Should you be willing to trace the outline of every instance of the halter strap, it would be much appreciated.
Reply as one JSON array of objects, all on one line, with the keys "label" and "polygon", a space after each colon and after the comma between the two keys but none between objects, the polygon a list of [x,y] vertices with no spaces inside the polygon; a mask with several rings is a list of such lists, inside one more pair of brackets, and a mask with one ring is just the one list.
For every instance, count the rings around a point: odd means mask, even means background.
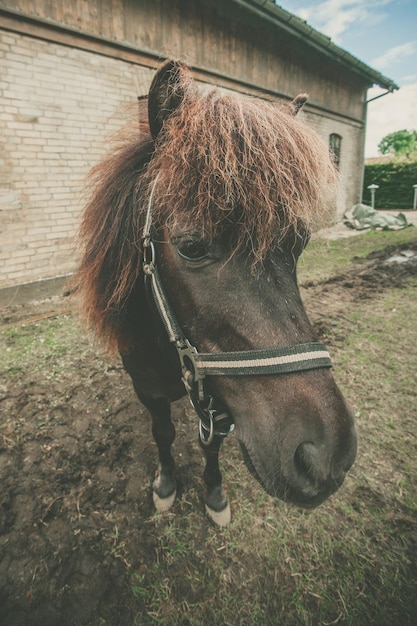
[{"label": "halter strap", "polygon": [[[214,399],[206,394],[203,382],[206,376],[245,376],[283,374],[321,368],[331,368],[331,359],[326,347],[321,342],[314,342],[246,351],[201,353],[188,341],[169,302],[157,267],[155,247],[152,238],[152,203],[156,180],[155,180],[150,196],[143,234],[143,268],[145,279],[149,283],[154,303],[170,341],[176,347],[182,371],[184,384],[192,404],[200,417],[200,436],[204,444],[210,443],[214,435],[224,436],[233,430],[233,421],[225,412],[215,408]],[[216,428],[216,423],[221,423],[221,427]]]},{"label": "halter strap", "polygon": [[325,346],[318,342],[305,343],[278,348],[271,348],[260,350],[198,354],[196,359],[197,369],[207,375],[234,375],[280,374],[331,366],[330,356]]},{"label": "halter strap", "polygon": [[286,373],[311,369],[318,367],[331,367],[330,356],[325,346],[319,342],[314,342],[289,346],[245,351],[210,353],[199,353],[187,340],[166,295],[156,263],[154,243],[150,240],[146,245],[146,258],[143,268],[146,275],[150,276],[152,292],[157,309],[170,341],[179,347],[183,346],[186,350],[191,350],[198,373],[202,378],[206,375],[249,375]]}]

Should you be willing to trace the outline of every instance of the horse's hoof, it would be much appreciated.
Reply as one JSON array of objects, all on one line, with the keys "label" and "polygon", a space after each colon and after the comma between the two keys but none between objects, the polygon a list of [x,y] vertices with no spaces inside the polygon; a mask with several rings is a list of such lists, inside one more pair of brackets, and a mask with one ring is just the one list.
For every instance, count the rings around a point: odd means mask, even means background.
[{"label": "horse's hoof", "polygon": [[170,474],[162,469],[161,465],[159,465],[152,485],[154,506],[158,512],[165,512],[169,510],[175,502],[177,490],[176,491],[177,484],[172,471]]},{"label": "horse's hoof", "polygon": [[224,509],[220,511],[216,511],[212,509],[206,504],[205,506],[207,514],[212,521],[219,527],[224,527],[228,525],[231,520],[231,509],[229,503],[227,503]]},{"label": "horse's hoof", "polygon": [[176,496],[176,490],[170,495],[168,497],[162,498],[153,490],[153,501],[155,507],[158,512],[165,512],[169,510],[175,502]]}]

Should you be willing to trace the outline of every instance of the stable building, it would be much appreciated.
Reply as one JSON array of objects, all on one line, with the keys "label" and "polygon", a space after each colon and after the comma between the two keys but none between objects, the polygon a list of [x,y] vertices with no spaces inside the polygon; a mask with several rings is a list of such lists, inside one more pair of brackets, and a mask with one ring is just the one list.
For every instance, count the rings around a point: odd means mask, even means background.
[{"label": "stable building", "polygon": [[310,94],[303,117],[327,142],[335,155],[341,182],[335,209],[339,217],[361,199],[368,87],[377,85],[389,91],[397,89],[395,83],[361,62],[303,21],[279,7],[271,0],[88,0],[83,2],[35,0],[0,1],[0,259],[1,265],[0,288],[12,301],[25,284],[62,280],[72,272],[74,261],[73,240],[79,221],[84,180],[89,169],[104,154],[106,138],[121,125],[124,106],[146,94],[158,63],[168,57],[181,57],[191,65],[195,78],[203,83],[280,102],[287,102],[302,91]]}]

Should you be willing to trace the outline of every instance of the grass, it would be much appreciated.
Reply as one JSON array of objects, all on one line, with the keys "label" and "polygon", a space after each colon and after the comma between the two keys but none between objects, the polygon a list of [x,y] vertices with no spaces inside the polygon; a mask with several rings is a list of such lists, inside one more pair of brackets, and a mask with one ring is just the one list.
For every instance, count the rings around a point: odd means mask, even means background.
[{"label": "grass", "polygon": [[[137,624],[147,623],[147,617],[163,624],[203,624],[211,622],[225,624],[353,624],[411,624],[414,600],[413,581],[409,579],[409,565],[404,555],[404,542],[393,532],[386,533],[387,521],[380,511],[372,512],[368,521],[352,509],[314,512],[309,514],[294,514],[281,506],[269,522],[253,526],[253,522],[274,506],[270,502],[249,519],[238,510],[231,527],[221,535],[216,530],[216,541],[212,538],[199,556],[195,554],[196,547],[189,546],[187,558],[178,555],[174,561],[163,558],[141,585],[146,612],[141,611]],[[162,538],[160,547],[167,548],[166,538]],[[246,543],[242,535],[243,524],[245,529]]]},{"label": "grass", "polygon": [[[305,626],[339,624],[355,626],[414,624],[417,611],[416,585],[417,581],[417,495],[414,487],[417,477],[416,397],[417,291],[415,280],[404,288],[387,290],[374,299],[354,304],[331,330],[340,338],[334,359],[337,380],[355,408],[360,444],[358,460],[345,485],[327,504],[312,512],[301,512],[274,501],[262,492],[246,474],[237,448],[227,442],[222,464],[233,504],[233,520],[227,530],[206,529],[203,544],[195,539],[201,534],[201,523],[193,509],[177,503],[174,516],[155,519],[160,556],[146,583],[145,603],[136,623],[185,624],[244,624]],[[336,242],[315,242],[310,247],[300,271],[300,281],[320,281],[347,270],[371,253],[399,243],[416,242],[415,229],[394,233],[369,233]]]},{"label": "grass", "polygon": [[[412,277],[401,289],[390,288],[369,299],[352,301],[341,317],[334,316],[327,334],[331,345],[336,379],[354,407],[359,438],[359,457],[342,489],[320,508],[306,513],[268,497],[248,474],[235,439],[226,440],[222,456],[222,469],[232,505],[232,521],[224,531],[211,526],[203,514],[198,479],[185,491],[166,515],[133,512],[142,524],[134,530],[123,520],[109,539],[110,555],[127,569],[123,600],[130,608],[135,626],[155,624],[173,626],[216,624],[227,626],[323,626],[337,624],[344,626],[412,626],[417,612],[417,463],[416,399],[417,311],[417,283]],[[44,367],[49,359],[51,373],[59,383],[61,367],[76,367],[81,354],[73,355],[78,329],[73,317],[63,317],[29,325],[4,329],[2,334],[6,349],[0,352],[0,369],[13,377],[13,368]],[[318,283],[359,265],[370,253],[401,243],[414,243],[417,239],[416,228],[397,232],[368,233],[332,242],[315,241],[309,246],[299,267],[300,283]],[[135,548],[142,560],[139,565],[131,567],[132,535],[146,543],[147,551],[139,542]]]},{"label": "grass", "polygon": [[[16,376],[26,370],[28,361],[32,361],[31,370],[41,367],[45,361],[49,361],[51,365],[49,374],[50,378],[56,378],[63,366],[63,357],[74,353],[74,342],[79,340],[79,327],[70,316],[64,316],[45,320],[37,322],[8,327],[2,330],[2,335],[5,347],[0,353],[0,368],[7,376]],[[31,355],[36,355],[36,359],[31,359]]]},{"label": "grass", "polygon": [[411,227],[396,232],[386,231],[369,231],[351,237],[332,240],[314,239],[308,246],[300,258],[298,269],[299,280],[301,284],[308,282],[324,281],[333,276],[343,272],[351,263],[356,263],[373,252],[381,250],[388,246],[416,242],[416,228]]}]

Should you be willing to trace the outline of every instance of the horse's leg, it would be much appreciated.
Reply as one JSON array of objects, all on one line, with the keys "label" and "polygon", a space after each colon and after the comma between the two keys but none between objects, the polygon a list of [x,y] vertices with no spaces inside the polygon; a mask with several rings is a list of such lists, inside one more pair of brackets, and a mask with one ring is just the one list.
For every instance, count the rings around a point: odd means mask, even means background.
[{"label": "horse's leg", "polygon": [[208,445],[203,444],[199,438],[200,446],[205,456],[206,464],[203,476],[206,485],[205,504],[207,513],[212,520],[220,527],[225,526],[230,522],[231,516],[230,506],[227,498],[222,490],[222,476],[219,467],[219,452],[222,444],[223,438],[218,436],[214,436],[213,441]]},{"label": "horse's leg", "polygon": [[153,499],[155,507],[158,511],[167,511],[174,503],[176,496],[176,491],[177,485],[175,477],[175,464],[171,452],[171,446],[175,438],[175,429],[171,419],[171,409],[169,400],[166,398],[151,399],[147,398],[141,400],[148,409],[152,418],[152,433],[158,448],[159,458],[158,469],[157,474],[152,486],[153,490]]}]

